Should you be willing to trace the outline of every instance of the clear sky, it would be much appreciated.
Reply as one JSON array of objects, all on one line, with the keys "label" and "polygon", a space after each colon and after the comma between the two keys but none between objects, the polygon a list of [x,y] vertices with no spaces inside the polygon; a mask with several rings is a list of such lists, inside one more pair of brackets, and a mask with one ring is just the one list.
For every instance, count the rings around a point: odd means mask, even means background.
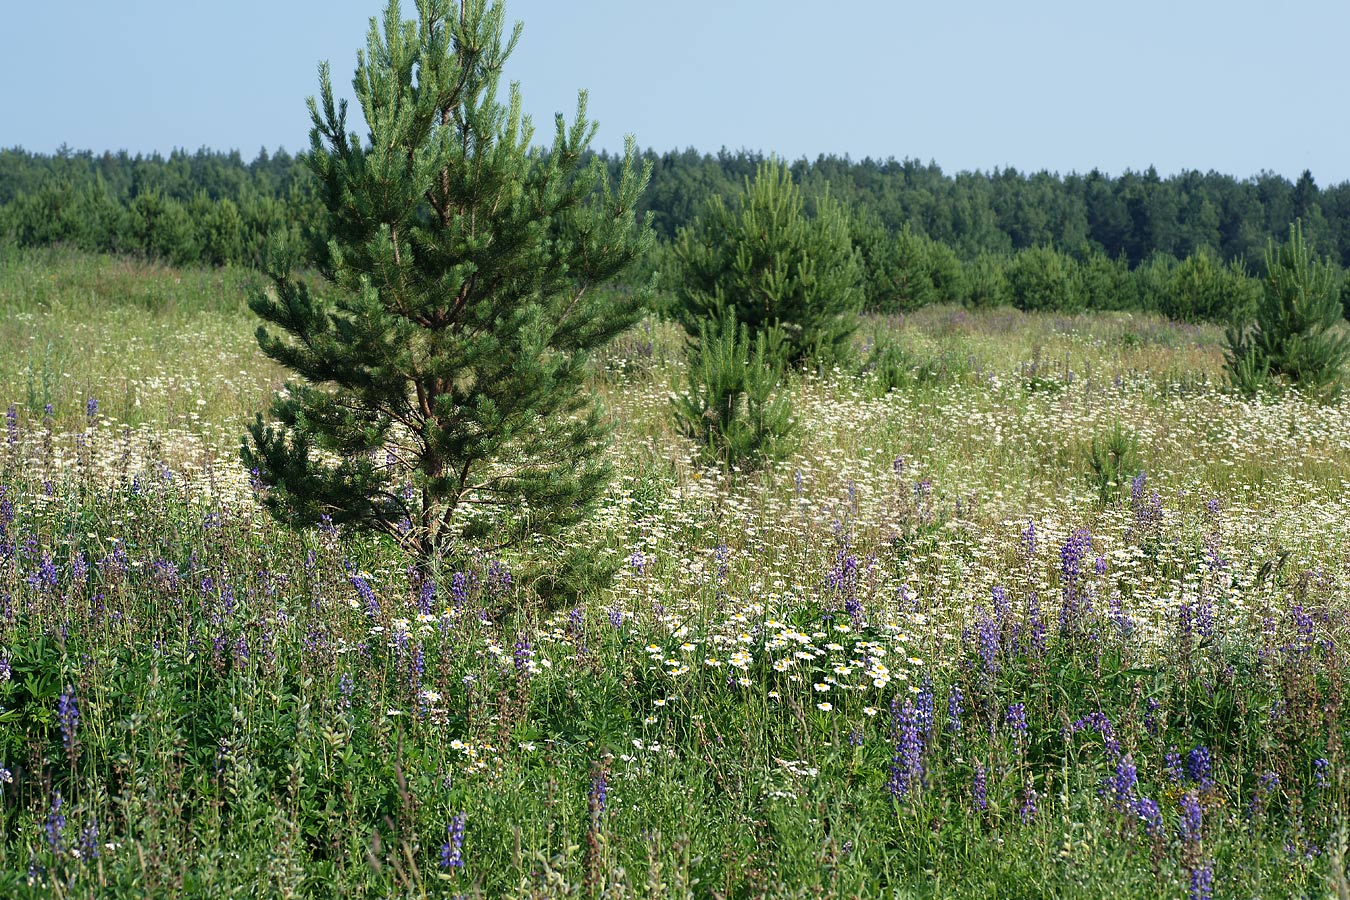
[{"label": "clear sky", "polygon": [[[1263,0],[1023,0],[837,0],[833,4],[795,0],[507,0],[507,18],[524,21],[524,35],[508,68],[543,136],[550,136],[553,112],[574,110],[577,88],[589,89],[591,116],[601,123],[596,146],[619,149],[627,132],[644,148],[755,149],[793,159],[825,153],[934,160],[946,171],[1014,166],[1020,170],[1089,171],[1212,169],[1242,177],[1267,169],[1292,178],[1309,168],[1320,185],[1350,180],[1350,1],[1314,0],[1282,6]],[[306,97],[316,92],[318,60],[331,60],[335,83],[348,94],[355,53],[384,0],[239,0],[218,4],[187,0],[75,0],[68,2],[6,2],[0,18],[0,146],[50,152],[60,145],[97,150],[238,149],[249,159],[263,146],[307,147]]]}]

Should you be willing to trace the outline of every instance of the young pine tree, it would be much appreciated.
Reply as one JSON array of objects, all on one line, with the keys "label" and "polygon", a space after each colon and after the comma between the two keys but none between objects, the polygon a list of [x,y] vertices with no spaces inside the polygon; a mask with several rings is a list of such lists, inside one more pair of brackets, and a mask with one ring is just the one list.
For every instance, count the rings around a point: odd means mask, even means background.
[{"label": "young pine tree", "polygon": [[678,269],[676,316],[688,331],[695,335],[705,320],[720,320],[729,315],[747,326],[752,336],[776,327],[782,330],[786,357],[795,364],[814,354],[826,360],[845,356],[863,300],[860,264],[852,242],[848,217],[841,205],[827,196],[818,199],[814,218],[803,213],[803,197],[785,164],[772,160],[760,165],[753,181],[747,180],[744,192],[728,205],[714,194],[693,226],[680,230],[675,246]]},{"label": "young pine tree", "polygon": [[322,297],[282,273],[272,275],[272,291],[253,295],[250,307],[274,329],[258,328],[261,350],[299,376],[272,404],[273,424],[259,416],[243,443],[242,457],[267,487],[267,506],[284,521],[311,524],[320,518],[385,533],[425,564],[475,548],[499,549],[532,537],[556,535],[586,517],[607,482],[609,470],[601,455],[607,431],[596,404],[581,393],[587,353],[634,323],[640,311],[637,296],[597,288],[631,262],[651,240],[633,209],[647,181],[630,139],[618,187],[612,187],[599,162],[582,163],[596,126],[585,118],[585,93],[571,125],[559,114],[551,148],[537,149],[515,84],[502,103],[498,80],[521,26],[504,38],[502,5],[481,0],[417,0],[417,21],[403,21],[397,0],[390,0],[381,23],[372,19],[366,52],[359,54],[353,86],[369,132],[364,140],[348,130],[346,103],[335,104],[327,66],[321,66],[319,100],[310,99],[311,149],[306,158],[326,209],[327,246],[318,267],[331,286]]},{"label": "young pine tree", "polygon": [[1337,388],[1345,362],[1350,358],[1350,337],[1340,327],[1343,307],[1337,290],[1335,269],[1329,261],[1316,259],[1304,239],[1300,221],[1291,224],[1289,241],[1276,247],[1271,241],[1265,255],[1266,271],[1262,295],[1256,306],[1255,321],[1229,327],[1226,359],[1232,381],[1240,388],[1255,390],[1271,375],[1285,377],[1300,387],[1323,393]]}]

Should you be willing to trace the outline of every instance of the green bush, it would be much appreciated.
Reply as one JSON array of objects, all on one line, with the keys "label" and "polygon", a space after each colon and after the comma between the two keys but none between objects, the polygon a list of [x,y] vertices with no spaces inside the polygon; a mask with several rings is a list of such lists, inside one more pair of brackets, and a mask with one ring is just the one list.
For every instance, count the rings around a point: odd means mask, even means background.
[{"label": "green bush", "polygon": [[968,305],[979,308],[989,308],[1011,304],[1011,291],[1006,272],[1008,262],[1007,257],[988,253],[982,253],[973,260],[967,263],[964,268],[965,300]]},{"label": "green bush", "polygon": [[1159,297],[1158,311],[1171,319],[1188,322],[1245,320],[1257,303],[1259,284],[1249,277],[1243,266],[1236,262],[1225,264],[1205,247],[1172,267]]},{"label": "green bush", "polygon": [[1050,247],[1033,247],[1021,251],[1014,256],[1006,271],[1012,303],[1021,310],[1034,311],[1077,312],[1084,308],[1084,298],[1077,285],[1077,264],[1070,258]]},{"label": "green bush", "polygon": [[779,390],[785,368],[783,333],[774,327],[751,335],[747,327],[729,315],[721,319],[701,322],[689,359],[687,392],[673,401],[676,419],[681,431],[699,443],[704,461],[719,461],[728,468],[752,469],[783,457],[791,449],[795,428],[788,396]]},{"label": "green bush", "polygon": [[914,231],[907,225],[897,234],[891,234],[873,217],[865,217],[855,231],[855,240],[862,257],[866,306],[870,310],[886,313],[912,310],[934,303],[963,301],[966,295],[965,276],[961,261],[950,247]]},{"label": "green bush", "polygon": [[1278,247],[1270,242],[1265,255],[1266,276],[1262,283],[1262,292],[1252,321],[1240,320],[1228,329],[1226,361],[1231,383],[1238,389],[1249,392],[1262,383],[1267,375],[1285,378],[1298,386],[1322,395],[1337,391],[1345,362],[1350,356],[1350,338],[1342,327],[1342,303],[1336,287],[1336,273],[1332,262],[1315,258],[1303,237],[1301,222],[1291,224],[1289,240]]},{"label": "green bush", "polygon": [[1139,473],[1142,469],[1137,438],[1132,431],[1123,428],[1117,423],[1110,432],[1094,436],[1086,450],[1087,477],[1097,491],[1099,501],[1104,505],[1118,498],[1127,479]]},{"label": "green bush", "polygon": [[674,252],[679,264],[675,316],[691,335],[705,318],[721,319],[729,314],[755,335],[780,328],[787,360],[794,364],[814,355],[837,359],[845,355],[862,301],[861,271],[844,208],[827,196],[816,199],[814,218],[803,213],[803,199],[786,166],[774,159],[759,166],[755,177],[729,205],[714,195],[695,224],[679,232]]},{"label": "green bush", "polygon": [[1124,256],[1112,259],[1099,251],[1086,253],[1077,266],[1076,291],[1085,307],[1096,310],[1128,310],[1137,308],[1139,301],[1138,286]]}]

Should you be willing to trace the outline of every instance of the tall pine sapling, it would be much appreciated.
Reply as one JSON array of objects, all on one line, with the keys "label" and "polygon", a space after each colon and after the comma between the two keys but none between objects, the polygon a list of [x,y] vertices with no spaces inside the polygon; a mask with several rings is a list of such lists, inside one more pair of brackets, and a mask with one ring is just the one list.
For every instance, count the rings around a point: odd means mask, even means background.
[{"label": "tall pine sapling", "polygon": [[1345,362],[1350,358],[1350,337],[1341,326],[1343,307],[1337,290],[1335,268],[1329,261],[1316,259],[1304,239],[1301,222],[1295,221],[1290,227],[1290,240],[1278,246],[1269,242],[1265,257],[1266,273],[1253,322],[1240,322],[1228,328],[1226,360],[1231,380],[1237,387],[1251,391],[1263,384],[1269,376],[1283,376],[1298,386],[1321,394],[1338,388]]},{"label": "tall pine sapling", "polygon": [[359,54],[353,86],[369,131],[365,141],[347,130],[346,103],[335,103],[327,66],[320,66],[320,98],[308,101],[313,125],[307,162],[317,179],[329,240],[318,269],[331,286],[321,297],[301,281],[273,272],[271,290],[251,297],[250,308],[278,331],[258,328],[261,350],[300,377],[273,400],[273,424],[259,416],[243,442],[242,458],[267,488],[267,507],[282,520],[305,525],[328,515],[334,523],[383,532],[424,564],[479,548],[492,550],[564,531],[587,516],[609,479],[603,452],[607,431],[596,403],[581,392],[588,353],[634,323],[642,310],[636,294],[596,288],[625,268],[650,242],[649,230],[633,211],[648,178],[630,138],[617,187],[612,186],[599,160],[582,163],[596,126],[585,117],[584,91],[571,125],[559,114],[551,148],[532,148],[533,131],[514,83],[504,105],[497,90],[503,64],[519,38],[519,25],[504,39],[502,6],[482,0],[417,0],[417,21],[403,21],[397,0],[391,0],[380,23],[372,18],[366,51]]},{"label": "tall pine sapling", "polygon": [[753,180],[746,179],[744,192],[728,204],[714,194],[692,226],[680,229],[674,250],[678,265],[676,317],[692,336],[706,319],[720,320],[729,315],[747,326],[751,336],[776,328],[781,329],[787,358],[794,364],[814,355],[825,361],[846,357],[863,298],[860,258],[853,246],[849,218],[842,206],[827,195],[816,199],[814,217],[805,215],[803,195],[783,162],[771,160],[760,165]]}]

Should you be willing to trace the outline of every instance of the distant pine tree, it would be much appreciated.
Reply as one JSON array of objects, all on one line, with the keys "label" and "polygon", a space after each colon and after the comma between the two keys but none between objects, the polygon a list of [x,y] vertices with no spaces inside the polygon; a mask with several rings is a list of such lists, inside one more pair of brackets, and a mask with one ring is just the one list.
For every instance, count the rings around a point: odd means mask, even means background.
[{"label": "distant pine tree", "polygon": [[311,100],[311,166],[325,210],[329,242],[319,268],[333,289],[322,296],[283,273],[273,274],[271,291],[254,294],[249,305],[274,330],[258,329],[261,350],[300,377],[272,403],[273,424],[258,416],[242,446],[242,458],[267,487],[270,510],[288,523],[314,523],[321,517],[386,534],[421,561],[436,561],[474,546],[501,548],[534,536],[557,534],[588,516],[611,471],[601,456],[608,431],[596,403],[581,392],[588,353],[634,323],[641,311],[636,294],[598,289],[636,258],[651,238],[633,211],[647,180],[630,139],[616,189],[597,161],[581,163],[596,126],[586,118],[584,92],[571,125],[559,114],[551,148],[538,150],[516,86],[499,103],[499,77],[521,27],[504,39],[502,6],[482,0],[417,0],[417,21],[403,21],[397,0],[390,0],[381,24],[372,19],[366,52],[359,54],[353,86],[370,132],[367,141],[348,131],[345,103],[335,104],[326,64],[320,68],[320,98]]},{"label": "distant pine tree", "polygon": [[1227,367],[1235,386],[1254,390],[1270,376],[1282,376],[1301,387],[1321,394],[1338,388],[1345,362],[1350,358],[1350,336],[1341,328],[1342,310],[1335,268],[1330,261],[1315,258],[1305,242],[1301,222],[1296,220],[1290,227],[1289,240],[1278,247],[1271,241],[1265,254],[1266,272],[1262,294],[1256,308],[1254,321],[1237,323],[1228,329]]}]

